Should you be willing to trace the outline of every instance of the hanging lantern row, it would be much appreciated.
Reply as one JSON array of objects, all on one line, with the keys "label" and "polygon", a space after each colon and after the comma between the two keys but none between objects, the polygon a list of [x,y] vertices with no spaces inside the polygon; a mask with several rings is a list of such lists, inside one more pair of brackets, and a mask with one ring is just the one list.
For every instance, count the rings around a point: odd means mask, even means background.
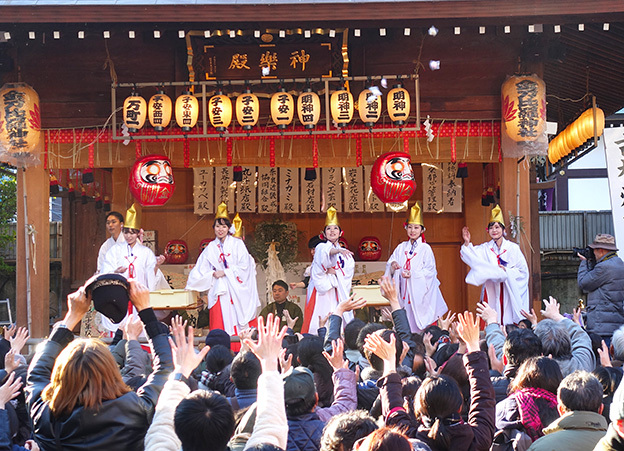
[{"label": "hanging lantern row", "polygon": [[[594,110],[591,108],[584,112],[573,122],[569,125],[550,142],[548,148],[548,158],[551,164],[554,164],[564,157],[568,155],[575,149],[579,147],[589,139],[594,137]],[[604,113],[600,108],[596,108],[595,118],[596,136],[602,135],[604,129],[605,121]]]},{"label": "hanging lantern row", "polygon": [[[174,107],[172,101],[163,91],[159,90],[148,102],[134,91],[125,99],[123,107],[123,120],[130,133],[136,133],[144,126],[147,120],[156,131],[162,131],[169,125],[174,113],[176,124],[185,132],[189,132],[197,123],[199,115],[199,103],[196,97],[187,91],[176,99]],[[260,110],[258,97],[248,88],[237,97],[234,106],[231,99],[220,90],[208,100],[208,115],[211,125],[219,132],[224,132],[230,125],[234,114],[239,125],[245,130],[251,130],[258,122]],[[270,103],[271,118],[279,129],[283,129],[292,123],[296,109],[299,121],[306,129],[313,129],[321,118],[321,101],[318,94],[307,88],[298,96],[296,103],[293,97],[281,86],[278,91],[271,96]],[[352,121],[355,109],[354,96],[348,91],[343,89],[332,93],[330,100],[330,115],[338,128],[345,127]],[[388,92],[386,100],[388,113],[393,123],[398,126],[405,124],[408,120],[411,104],[408,91],[399,84]],[[382,110],[382,97],[365,88],[359,95],[357,107],[360,119],[369,129],[380,119]]]}]

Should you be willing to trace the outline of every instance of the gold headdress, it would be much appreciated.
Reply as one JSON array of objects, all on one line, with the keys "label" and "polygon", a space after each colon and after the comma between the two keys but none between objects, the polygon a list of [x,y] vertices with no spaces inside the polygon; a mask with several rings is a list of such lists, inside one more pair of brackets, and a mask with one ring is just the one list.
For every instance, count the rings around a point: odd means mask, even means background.
[{"label": "gold headdress", "polygon": [[215,218],[215,219],[219,219],[221,218],[229,220],[227,205],[225,202],[221,202],[218,206],[217,208],[217,212]]},{"label": "gold headdress", "polygon": [[410,209],[409,217],[406,224],[412,224],[419,225],[424,227],[424,223],[423,218],[421,206],[418,200]]},{"label": "gold headdress", "polygon": [[337,215],[337,211],[332,205],[327,211],[326,216],[325,227],[329,226],[330,225],[335,225],[339,227],[340,227]]},{"label": "gold headdress", "polygon": [[242,231],[243,233],[242,226],[242,220],[239,215],[238,212],[231,223],[233,224],[235,231],[233,235],[233,236],[237,238],[242,238]]},{"label": "gold headdress", "polygon": [[141,225],[141,219],[142,213],[141,208],[137,203],[133,203],[131,207],[127,211],[125,217],[124,223],[124,227],[129,228],[135,229],[139,230],[141,228],[140,223]]},{"label": "gold headdress", "polygon": [[497,205],[492,209],[490,217],[488,224],[489,223],[497,222],[505,226],[503,214],[501,209],[499,205]]}]

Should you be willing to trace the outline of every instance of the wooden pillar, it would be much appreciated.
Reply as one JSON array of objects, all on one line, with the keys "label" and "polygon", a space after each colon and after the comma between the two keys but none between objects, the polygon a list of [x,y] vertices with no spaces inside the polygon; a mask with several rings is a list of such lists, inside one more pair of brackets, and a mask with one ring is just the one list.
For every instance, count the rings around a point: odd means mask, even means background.
[{"label": "wooden pillar", "polygon": [[[47,336],[49,332],[49,256],[50,252],[49,235],[49,173],[41,166],[17,171],[17,204],[18,208],[16,277],[17,287],[17,323],[21,326],[29,326],[31,337],[38,338]],[[28,239],[28,263],[26,252],[26,239]]]},{"label": "wooden pillar", "polygon": [[530,265],[531,275],[531,290],[532,295],[531,299],[533,307],[537,313],[541,308],[541,261],[540,242],[539,215],[539,186],[535,181],[537,178],[535,163],[531,164],[530,173],[530,204],[531,219],[530,224],[531,229],[530,238],[531,245],[534,251],[531,254],[531,261]]},{"label": "wooden pillar", "polygon": [[[504,158],[500,166],[501,192],[501,206],[506,224],[507,238],[519,244],[527,262],[531,279],[535,279],[533,264],[533,252],[537,253],[537,257],[539,260],[539,247],[531,249],[532,224],[531,209],[530,174],[530,166],[528,159]],[[510,215],[520,216],[522,224],[522,229],[514,240],[511,236]],[[535,303],[535,296],[540,297],[540,293],[534,293],[533,280],[529,281],[529,291],[530,299]],[[539,267],[537,275],[539,278]]]}]

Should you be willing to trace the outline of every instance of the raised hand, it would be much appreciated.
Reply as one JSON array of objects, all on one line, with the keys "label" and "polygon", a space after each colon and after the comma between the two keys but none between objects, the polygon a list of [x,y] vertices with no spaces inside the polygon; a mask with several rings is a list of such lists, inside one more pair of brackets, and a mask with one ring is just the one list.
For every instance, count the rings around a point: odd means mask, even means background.
[{"label": "raised hand", "polygon": [[504,370],[504,366],[501,360],[498,359],[495,349],[493,345],[489,345],[488,350],[488,354],[490,362],[491,368],[493,370],[497,371],[501,374],[503,374]]},{"label": "raised hand", "polygon": [[459,338],[463,339],[466,344],[467,352],[474,352],[480,350],[479,341],[479,318],[474,316],[472,312],[468,311],[458,315],[459,322],[458,329]]},{"label": "raised hand", "polygon": [[604,367],[612,367],[609,349],[606,344],[604,340],[602,340],[601,346],[602,347],[597,349],[600,359],[600,365]]},{"label": "raised hand", "polygon": [[479,302],[476,307],[477,315],[488,325],[492,324],[497,323],[498,319],[498,315],[496,311],[491,307],[487,303]]},{"label": "raised hand", "polygon": [[286,357],[287,348],[282,348],[279,355],[279,365],[281,369],[281,374],[284,374],[288,372],[292,366],[293,355],[294,354],[290,353],[287,358]]},{"label": "raised hand", "polygon": [[293,329],[296,323],[299,318],[298,316],[294,318],[290,317],[290,312],[284,309],[283,314],[284,314],[283,318],[286,323],[288,328]]},{"label": "raised hand", "polygon": [[349,298],[345,300],[340,302],[336,308],[334,313],[339,316],[342,316],[346,312],[352,311],[366,306],[366,300],[361,297],[356,299],[353,293]]},{"label": "raised hand", "polygon": [[545,308],[540,312],[544,318],[551,319],[557,321],[564,319],[563,315],[561,315],[560,310],[560,305],[554,297],[549,296],[549,300],[544,299],[543,301]]},{"label": "raised hand", "polygon": [[348,362],[346,362],[343,356],[344,352],[344,345],[341,339],[337,339],[332,341],[332,353],[331,355],[325,351],[323,351],[323,355],[328,361],[334,370],[335,371],[342,368],[348,368]]},{"label": "raised hand", "polygon": [[11,373],[12,372],[18,367],[18,363],[16,359],[18,353],[13,349],[11,349],[6,353],[4,361],[5,363],[5,369],[7,373]]},{"label": "raised hand", "polygon": [[462,229],[462,239],[464,240],[464,244],[466,245],[470,244],[471,240],[471,235],[467,226],[464,226]]},{"label": "raised hand", "polygon": [[123,327],[123,331],[126,339],[130,341],[131,340],[138,340],[139,336],[143,330],[143,325],[139,317],[133,313],[127,320]]},{"label": "raised hand", "polygon": [[19,327],[17,331],[14,336],[11,340],[11,348],[15,350],[17,354],[21,354],[22,349],[30,337],[28,329],[25,327]]},{"label": "raised hand", "polygon": [[11,373],[4,384],[0,388],[0,409],[4,409],[5,404],[16,397],[17,397],[21,388],[22,384],[21,378],[15,378],[15,373]]},{"label": "raised hand", "polygon": [[443,330],[447,330],[448,331],[450,330],[450,326],[456,318],[456,314],[449,310],[446,315],[446,317],[444,316],[439,317],[437,321],[437,325]]},{"label": "raised hand", "polygon": [[426,351],[426,355],[431,357],[436,351],[438,344],[437,342],[434,344],[431,343],[432,335],[430,332],[426,332],[423,336],[423,341],[425,348]]},{"label": "raised hand", "polygon": [[85,288],[84,286],[67,296],[68,311],[63,321],[65,325],[69,330],[73,330],[82,319],[90,307],[90,300],[87,299],[85,292]]},{"label": "raised hand", "polygon": [[365,340],[364,349],[375,354],[384,361],[384,375],[388,374],[396,370],[396,339],[394,334],[391,335],[390,342],[386,342],[379,333],[373,333],[366,336]]},{"label": "raised hand", "polygon": [[394,279],[384,276],[379,279],[378,283],[380,285],[382,296],[388,300],[393,311],[401,308],[400,305],[397,291],[396,286],[393,280]]},{"label": "raised hand", "polygon": [[8,326],[4,326],[4,337],[7,341],[11,341],[13,336],[15,333],[17,328],[15,324],[12,324],[7,327]]},{"label": "raised hand", "polygon": [[533,328],[534,327],[536,326],[538,322],[537,317],[533,308],[530,308],[530,313],[524,310],[521,310],[520,313],[527,319],[531,322]]},{"label": "raised hand", "polygon": [[187,322],[182,320],[181,316],[175,316],[172,320],[170,329],[174,339],[169,338],[170,345],[172,350],[175,372],[179,372],[185,377],[189,377],[194,369],[201,363],[210,349],[210,346],[205,346],[199,353],[195,353],[193,327],[191,326],[188,327],[188,333],[185,337],[185,330]]},{"label": "raised hand", "polygon": [[282,347],[281,348],[282,341],[287,331],[286,325],[280,331],[280,325],[281,321],[279,317],[274,317],[272,313],[267,314],[266,326],[263,317],[258,317],[258,342],[256,343],[246,338],[244,342],[258,358],[264,371],[276,371],[278,360]]}]

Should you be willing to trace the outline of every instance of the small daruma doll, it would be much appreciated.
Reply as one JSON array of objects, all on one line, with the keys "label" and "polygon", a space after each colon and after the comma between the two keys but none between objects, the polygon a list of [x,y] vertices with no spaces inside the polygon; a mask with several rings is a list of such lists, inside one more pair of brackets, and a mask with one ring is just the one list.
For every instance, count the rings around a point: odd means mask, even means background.
[{"label": "small daruma doll", "polygon": [[201,240],[199,247],[200,255],[203,251],[213,239],[209,238],[208,238]]},{"label": "small daruma doll", "polygon": [[168,264],[181,264],[185,263],[188,259],[188,247],[186,242],[182,240],[171,240],[165,245],[165,250],[166,260]]},{"label": "small daruma doll", "polygon": [[175,189],[175,183],[172,170],[171,163],[168,157],[161,155],[148,155],[136,161],[130,175],[129,185],[131,193],[142,206],[163,206],[171,197]]},{"label": "small daruma doll", "polygon": [[367,261],[377,261],[381,256],[382,249],[380,241],[377,237],[371,236],[367,236],[362,238],[359,244],[357,251],[358,256],[360,260]]},{"label": "small daruma doll", "polygon": [[392,208],[393,205],[402,204],[410,198],[416,189],[416,184],[409,154],[402,152],[389,152],[378,157],[373,166],[371,173],[371,188],[380,200]]}]

